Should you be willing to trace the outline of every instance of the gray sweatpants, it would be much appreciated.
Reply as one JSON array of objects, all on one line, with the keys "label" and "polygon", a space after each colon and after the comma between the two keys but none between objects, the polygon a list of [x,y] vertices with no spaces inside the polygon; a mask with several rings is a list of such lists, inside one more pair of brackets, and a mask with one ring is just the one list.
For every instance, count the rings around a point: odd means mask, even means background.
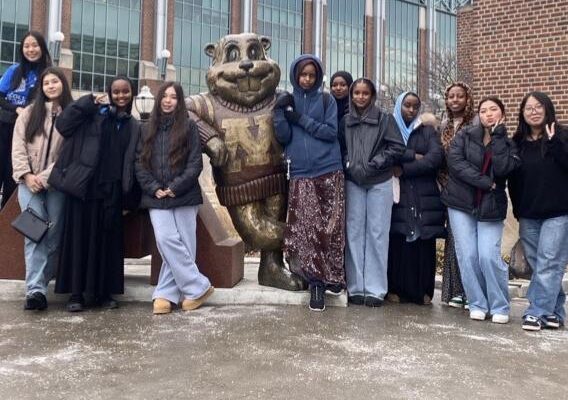
[{"label": "gray sweatpants", "polygon": [[196,228],[197,206],[186,206],[170,209],[150,209],[149,213],[154,230],[157,246],[163,260],[157,286],[153,294],[153,299],[162,298],[178,304],[180,298],[195,299],[199,298],[207,291],[211,284],[207,277],[201,274],[195,262],[196,252]]}]

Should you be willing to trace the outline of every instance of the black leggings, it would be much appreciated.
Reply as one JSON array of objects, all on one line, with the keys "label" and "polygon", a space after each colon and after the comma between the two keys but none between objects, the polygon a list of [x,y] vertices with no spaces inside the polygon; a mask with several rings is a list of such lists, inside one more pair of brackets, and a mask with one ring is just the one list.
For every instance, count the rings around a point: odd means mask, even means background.
[{"label": "black leggings", "polygon": [[12,141],[14,124],[0,123],[0,186],[2,187],[3,195],[2,194],[1,208],[5,205],[16,188],[16,184],[12,177],[13,170],[12,169],[12,159],[11,155],[12,149]]}]

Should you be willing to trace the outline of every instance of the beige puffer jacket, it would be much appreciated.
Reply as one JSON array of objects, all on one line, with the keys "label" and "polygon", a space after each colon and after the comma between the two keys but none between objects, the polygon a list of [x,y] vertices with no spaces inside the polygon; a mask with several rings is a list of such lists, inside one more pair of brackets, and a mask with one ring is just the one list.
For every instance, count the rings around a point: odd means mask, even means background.
[{"label": "beige puffer jacket", "polygon": [[[55,127],[53,127],[50,152],[46,155],[48,144],[48,136],[51,130],[54,119],[52,116],[52,103],[48,101],[45,105],[46,109],[46,118],[44,122],[44,128],[41,134],[35,135],[31,143],[27,142],[25,138],[25,130],[31,114],[32,105],[26,107],[18,117],[15,123],[12,146],[13,179],[18,183],[23,182],[24,174],[31,173],[39,176],[45,188],[48,188],[47,181],[60,151],[63,139]],[[59,109],[55,111],[58,116],[61,110]]]}]

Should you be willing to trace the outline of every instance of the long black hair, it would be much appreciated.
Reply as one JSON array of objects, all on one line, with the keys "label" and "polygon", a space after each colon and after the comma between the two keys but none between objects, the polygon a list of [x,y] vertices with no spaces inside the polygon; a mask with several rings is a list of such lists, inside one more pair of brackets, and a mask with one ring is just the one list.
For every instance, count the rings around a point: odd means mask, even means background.
[{"label": "long black hair", "polygon": [[171,138],[170,144],[169,155],[170,167],[174,170],[182,166],[186,158],[189,151],[189,142],[187,136],[187,129],[189,122],[184,100],[184,95],[182,87],[179,83],[170,81],[163,84],[159,89],[155,99],[154,107],[151,114],[148,128],[149,132],[143,142],[141,157],[142,163],[146,169],[151,170],[151,155],[153,148],[153,143],[160,128],[162,121],[166,116],[162,111],[161,102],[165,95],[165,91],[171,87],[175,90],[177,98],[177,105],[172,114],[173,119],[173,123],[169,134]]},{"label": "long black hair", "polygon": [[58,77],[62,84],[62,92],[58,99],[59,106],[63,109],[73,101],[69,84],[62,69],[55,67],[47,67],[42,73],[38,79],[38,88],[35,94],[31,108],[30,115],[25,132],[25,138],[27,142],[31,143],[36,135],[45,134],[44,129],[44,122],[46,118],[48,118],[45,105],[49,100],[43,90],[43,81],[48,74],[52,74]]},{"label": "long black hair", "polygon": [[[518,126],[513,138],[515,142],[520,143],[525,140],[531,133],[531,128],[526,121],[524,115],[524,109],[529,98],[532,97],[536,99],[544,108],[545,116],[543,123],[545,125],[549,125],[555,123],[556,128],[560,128],[558,122],[556,119],[556,114],[554,106],[549,96],[542,92],[534,91],[524,96],[520,104],[518,118]],[[544,131],[544,126],[543,127],[543,133]]]},{"label": "long black hair", "polygon": [[[42,73],[44,69],[51,66],[52,62],[46,42],[42,34],[36,31],[28,31],[21,40],[19,46],[19,50],[20,62],[18,67],[14,72],[11,83],[11,90],[16,89],[24,78],[28,75],[30,71],[35,70],[38,74]],[[24,43],[28,37],[33,37],[37,42],[41,50],[41,56],[37,62],[30,62],[24,55],[23,51]]]}]

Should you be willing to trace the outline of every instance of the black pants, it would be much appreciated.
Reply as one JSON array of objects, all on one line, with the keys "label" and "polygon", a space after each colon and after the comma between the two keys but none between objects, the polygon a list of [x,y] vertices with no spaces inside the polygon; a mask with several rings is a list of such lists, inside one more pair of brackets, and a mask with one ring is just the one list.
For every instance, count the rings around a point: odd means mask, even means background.
[{"label": "black pants", "polygon": [[12,159],[11,155],[12,151],[12,141],[14,124],[0,123],[0,186],[2,187],[3,195],[2,194],[1,208],[5,205],[16,188],[16,184],[12,177],[13,170],[12,169]]}]

